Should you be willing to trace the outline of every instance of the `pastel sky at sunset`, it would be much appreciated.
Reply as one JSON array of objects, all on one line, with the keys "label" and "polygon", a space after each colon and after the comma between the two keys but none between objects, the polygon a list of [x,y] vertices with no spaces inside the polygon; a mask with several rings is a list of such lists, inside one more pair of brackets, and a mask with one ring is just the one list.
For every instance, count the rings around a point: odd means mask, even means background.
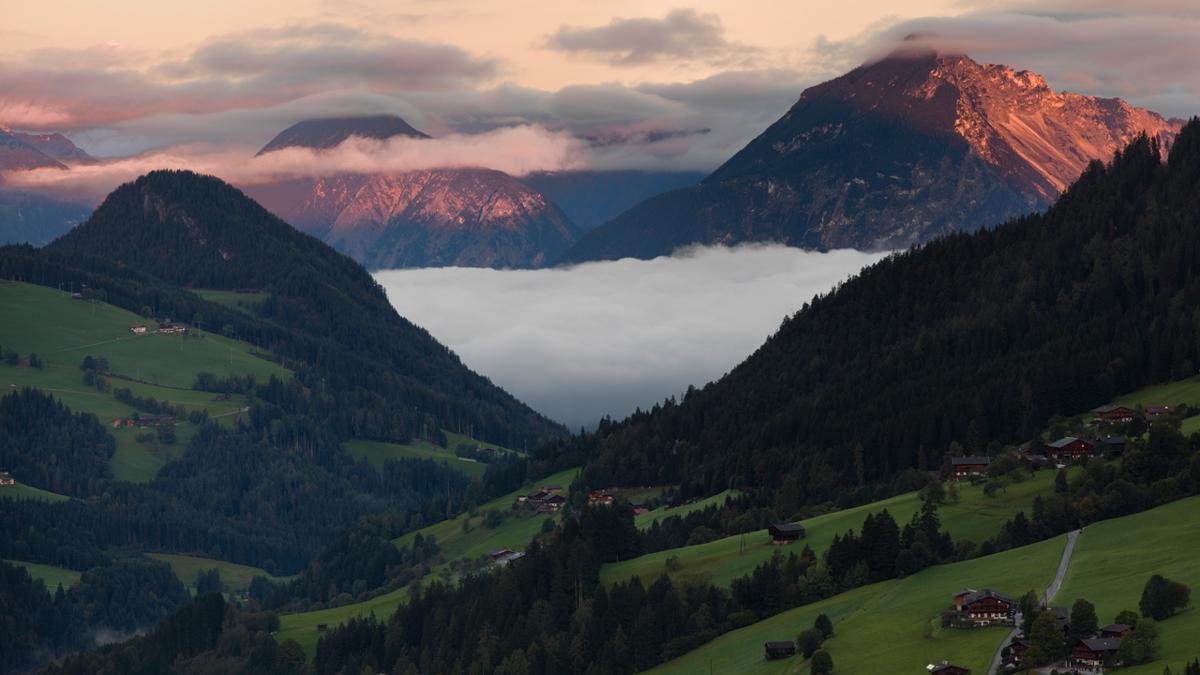
[{"label": "pastel sky at sunset", "polygon": [[287,124],[316,116],[394,112],[433,136],[484,134],[527,125],[562,142],[551,154],[559,164],[711,170],[788,109],[805,87],[839,75],[911,35],[982,60],[1038,71],[1056,88],[1123,98],[1171,116],[1188,116],[1200,109],[1199,2],[1172,0],[1054,0],[1034,3],[1025,0],[761,1],[578,0],[534,1],[211,0],[203,2],[49,0],[37,3],[0,0],[0,124],[23,130],[63,130],[89,151],[106,158],[142,156],[146,153],[243,152],[260,146]]}]

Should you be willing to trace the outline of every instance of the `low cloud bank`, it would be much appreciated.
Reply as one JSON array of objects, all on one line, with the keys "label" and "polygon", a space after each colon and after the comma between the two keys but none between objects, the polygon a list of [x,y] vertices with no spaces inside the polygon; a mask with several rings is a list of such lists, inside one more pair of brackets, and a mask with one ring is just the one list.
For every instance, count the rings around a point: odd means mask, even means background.
[{"label": "low cloud bank", "polygon": [[696,248],[681,255],[644,261],[630,259],[545,270],[502,270],[454,268],[379,271],[376,275],[396,309],[456,351],[468,365],[540,411],[574,428],[593,425],[605,414],[618,418],[721,376],[760,346],[785,318],[818,293],[823,293],[886,254],[843,250],[821,253],[779,246]]},{"label": "low cloud bank", "polygon": [[97,202],[118,185],[155,169],[185,169],[217,176],[234,184],[249,185],[286,179],[324,176],[342,173],[391,173],[424,169],[483,166],[519,176],[534,171],[553,171],[581,167],[582,141],[532,124],[475,134],[454,134],[432,139],[395,138],[382,140],[352,137],[333,149],[320,151],[304,148],[288,148],[255,157],[245,149],[216,149],[206,146],[184,145],[90,166],[77,166],[68,171],[51,169],[15,172],[5,177],[14,186],[43,189],[56,194]]}]

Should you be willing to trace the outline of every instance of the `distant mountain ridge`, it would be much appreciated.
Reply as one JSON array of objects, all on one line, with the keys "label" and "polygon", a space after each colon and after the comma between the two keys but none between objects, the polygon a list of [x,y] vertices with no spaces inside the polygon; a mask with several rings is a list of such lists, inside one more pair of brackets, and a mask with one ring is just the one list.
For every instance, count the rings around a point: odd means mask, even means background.
[{"label": "distant mountain ridge", "polygon": [[46,168],[67,169],[66,165],[41,151],[21,138],[20,134],[0,125],[0,172],[11,171],[20,171]]},{"label": "distant mountain ridge", "polygon": [[60,133],[47,133],[37,134],[17,132],[11,134],[22,142],[49,157],[67,165],[92,165],[99,161],[77,146],[69,139]]},{"label": "distant mountain ridge", "polygon": [[[484,168],[447,168],[375,174],[343,174],[247,187],[248,191],[268,208],[302,230],[317,236],[371,269],[449,266],[509,268],[539,267],[560,256],[577,238],[576,228],[555,204],[531,187],[502,172]],[[352,137],[385,139],[400,136],[429,139],[396,115],[308,120],[286,129],[260,150],[259,155],[295,145],[325,151]]]},{"label": "distant mountain ridge", "polygon": [[0,190],[0,245],[14,243],[26,243],[36,246],[43,246],[85,220],[92,210],[87,206],[59,200],[39,194],[22,191]]},{"label": "distant mountain ridge", "polygon": [[948,232],[975,229],[1044,208],[1094,160],[1108,157],[1143,131],[1168,146],[1182,124],[1119,100],[1052,91],[1040,75],[997,65],[980,65],[965,56],[923,52],[897,53],[804,91],[795,105],[780,119],[696,186],[651,198],[588,234],[563,257],[566,262],[624,257],[655,257],[687,245],[770,241],[819,250],[848,247],[870,250],[905,247]]},{"label": "distant mountain ridge", "polygon": [[383,140],[397,136],[416,138],[429,138],[429,136],[415,129],[400,117],[393,115],[377,115],[373,116],[353,116],[307,120],[296,123],[279,133],[256,154],[260,155],[290,147],[303,147],[315,149],[329,149],[335,147],[351,137],[357,137]]}]

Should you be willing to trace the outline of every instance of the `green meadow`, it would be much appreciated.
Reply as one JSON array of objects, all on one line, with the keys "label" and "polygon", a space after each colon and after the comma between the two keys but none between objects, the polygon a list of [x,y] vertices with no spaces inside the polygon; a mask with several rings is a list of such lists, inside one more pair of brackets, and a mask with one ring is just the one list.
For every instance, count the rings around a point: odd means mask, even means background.
[{"label": "green meadow", "polygon": [[[464,514],[401,536],[393,541],[399,546],[409,546],[418,532],[425,538],[433,537],[438,543],[445,562],[433,568],[420,584],[450,575],[450,563],[459,560],[473,560],[499,549],[522,550],[537,536],[545,522],[555,516],[512,512],[512,507],[517,497],[530,492],[543,485],[560,485],[566,490],[579,470],[569,469],[529,484],[520,489],[482,505],[476,511],[476,515]],[[338,607],[280,616],[280,628],[276,636],[278,640],[291,638],[301,644],[310,657],[315,654],[316,644],[320,636],[317,625],[325,624],[331,628],[351,618],[374,614],[381,619],[388,618],[410,591],[410,587],[404,587],[365,601]],[[490,530],[482,525],[482,514],[489,510],[500,510],[507,515],[498,527]]]},{"label": "green meadow", "polygon": [[70,498],[64,495],[44,490],[17,482],[13,485],[0,486],[0,498],[21,499],[36,499],[48,501],[65,501]]},{"label": "green meadow", "polygon": [[[635,517],[635,524],[642,529],[646,529],[659,520],[673,516],[683,517],[695,511],[699,511],[714,505],[719,507],[723,505],[727,497],[737,497],[738,490],[726,490],[713,496],[690,503],[670,508],[666,506],[659,507],[648,512]],[[623,493],[624,497],[632,502],[635,498]]]},{"label": "green meadow", "polygon": [[1089,525],[1080,536],[1062,589],[1054,604],[1069,607],[1076,599],[1083,598],[1095,604],[1101,625],[1112,622],[1117,613],[1126,608],[1138,612],[1138,602],[1147,579],[1155,573],[1193,587],[1193,606],[1159,624],[1162,636],[1162,648],[1157,661],[1137,667],[1123,668],[1118,672],[1142,675],[1161,675],[1166,664],[1176,673],[1182,672],[1184,662],[1200,657],[1200,603],[1200,568],[1196,556],[1200,551],[1200,497],[1191,497],[1142,513]]},{"label": "green meadow", "polygon": [[[188,409],[203,409],[220,422],[231,424],[248,402],[243,396],[217,402],[214,394],[190,389],[198,372],[211,372],[221,376],[252,373],[262,381],[273,375],[288,377],[288,370],[255,354],[253,346],[208,333],[195,337],[147,335],[135,336],[128,331],[131,325],[143,323],[154,329],[155,323],[106,303],[71,299],[70,294],[54,289],[18,282],[0,281],[0,345],[25,357],[36,352],[46,365],[41,369],[0,364],[0,385],[9,388],[36,387],[53,395],[76,412],[92,412],[104,423],[134,414],[135,410],[106,393],[84,384],[78,365],[85,355],[109,359],[111,389],[128,388],[135,396],[149,397]],[[116,479],[138,482],[149,481],[165,463],[183,451],[195,430],[184,420],[176,428],[176,442],[169,446],[135,441],[142,429],[109,429],[118,444],[110,465]]]},{"label": "green meadow", "polygon": [[651,671],[655,673],[750,673],[777,674],[807,672],[807,665],[800,656],[767,662],[762,648],[765,641],[794,639],[801,630],[812,626],[818,614],[826,613],[834,623],[834,634],[823,646],[833,657],[835,672],[841,675],[888,673],[921,673],[927,664],[948,660],[978,673],[985,673],[994,653],[1009,629],[1000,627],[972,630],[943,629],[940,624],[940,612],[951,604],[950,595],[962,587],[989,587],[1015,596],[1031,589],[1042,589],[1053,579],[1066,539],[1062,536],[1033,545],[960,563],[932,567],[910,577],[869,585],[793,610],[725,634],[715,640]]},{"label": "green meadow", "polygon": [[193,289],[193,293],[205,299],[248,314],[253,314],[258,305],[262,304],[269,296],[267,292],[241,293],[236,291],[212,289]]},{"label": "green meadow", "polygon": [[32,578],[42,580],[49,592],[53,593],[60,583],[66,590],[79,582],[81,576],[80,572],[60,567],[17,560],[6,559],[4,562],[25,568]]},{"label": "green meadow", "polygon": [[[751,573],[756,566],[769,559],[778,548],[772,544],[766,530],[722,538],[709,543],[666,550],[607,565],[602,569],[601,578],[608,583],[637,576],[646,581],[659,577],[665,570],[667,558],[675,557],[680,573],[709,574],[714,584],[727,586],[736,578]],[[1005,521],[1021,510],[1030,510],[1035,495],[1053,492],[1054,471],[1044,470],[1011,485],[1003,492],[993,497],[984,496],[982,486],[959,485],[960,499],[958,503],[943,505],[940,509],[942,523],[955,539],[966,539],[977,542],[994,536]],[[867,514],[886,508],[902,527],[920,509],[920,501],[915,491],[866,505],[826,514],[801,521],[806,529],[806,538],[790,546],[798,551],[807,543],[820,555],[836,535],[851,529],[858,530]]]},{"label": "green meadow", "polygon": [[483,476],[488,464],[456,457],[453,451],[424,440],[417,440],[409,444],[402,444],[363,440],[352,440],[343,444],[344,449],[356,459],[364,458],[376,467],[381,468],[387,459],[428,459],[442,463],[471,477]]},{"label": "green meadow", "polygon": [[[34,351],[50,365],[76,368],[85,355],[107,357],[113,373],[150,384],[187,389],[191,387],[198,372],[207,371],[221,376],[251,374],[264,381],[272,375],[287,377],[288,371],[277,364],[255,355],[250,345],[205,332],[194,335],[133,335],[128,329],[135,324],[146,324],[153,330],[158,324],[133,313],[101,302],[72,299],[69,294],[55,289],[17,282],[0,282],[0,344],[24,355]],[[178,317],[189,323],[193,317]]]},{"label": "green meadow", "polygon": [[170,565],[177,578],[194,592],[194,583],[198,572],[216,568],[219,572],[224,593],[239,594],[246,592],[254,576],[262,576],[273,582],[285,581],[294,577],[275,577],[259,568],[213,559],[186,555],[162,553],[148,553],[148,557],[164,562]]}]

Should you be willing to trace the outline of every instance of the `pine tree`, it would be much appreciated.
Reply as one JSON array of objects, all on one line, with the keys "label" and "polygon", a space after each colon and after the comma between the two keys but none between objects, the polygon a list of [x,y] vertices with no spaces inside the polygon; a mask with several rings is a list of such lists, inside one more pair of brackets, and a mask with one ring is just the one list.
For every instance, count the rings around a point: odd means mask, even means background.
[{"label": "pine tree", "polygon": [[1093,604],[1081,598],[1075,601],[1070,612],[1069,636],[1074,640],[1093,636],[1097,634],[1099,629],[1098,618]]},{"label": "pine tree", "polygon": [[820,613],[814,622],[814,627],[819,630],[824,638],[830,637],[833,633],[833,624],[827,615],[823,613]]}]

